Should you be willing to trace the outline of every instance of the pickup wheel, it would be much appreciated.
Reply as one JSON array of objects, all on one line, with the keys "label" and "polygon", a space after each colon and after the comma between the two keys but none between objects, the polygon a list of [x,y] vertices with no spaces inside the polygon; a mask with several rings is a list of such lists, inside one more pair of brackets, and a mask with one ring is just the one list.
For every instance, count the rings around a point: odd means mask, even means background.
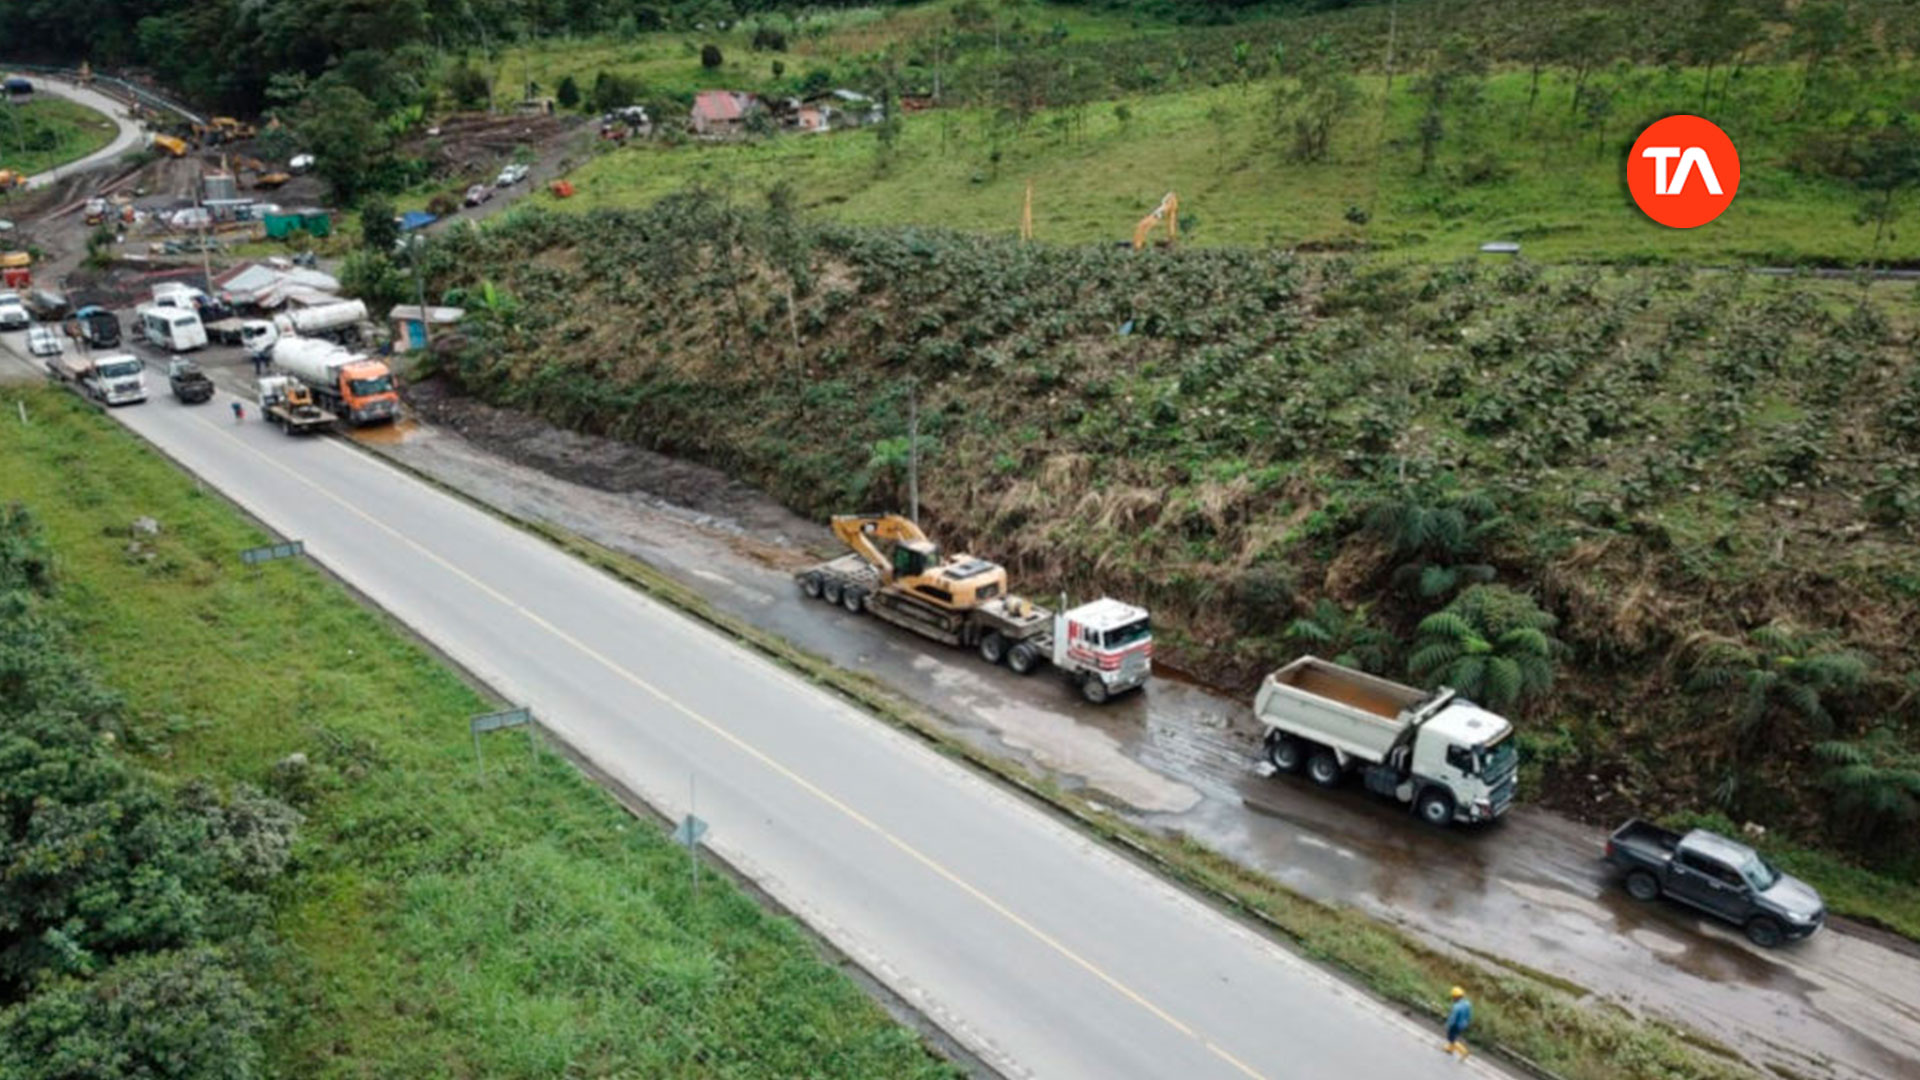
[{"label": "pickup wheel", "polygon": [[1454,798],[1442,788],[1430,787],[1419,794],[1414,809],[1423,822],[1434,827],[1445,828],[1453,822],[1455,810]]},{"label": "pickup wheel", "polygon": [[1642,902],[1658,899],[1661,889],[1658,881],[1649,871],[1637,870],[1628,874],[1624,884],[1629,895]]},{"label": "pickup wheel", "polygon": [[865,593],[857,587],[846,587],[842,595],[842,606],[850,613],[859,614],[864,611],[865,603]]},{"label": "pickup wheel", "polygon": [[844,596],[844,587],[842,583],[836,580],[828,580],[823,587],[823,594],[827,603],[836,605],[842,603]]},{"label": "pickup wheel", "polygon": [[990,631],[978,642],[978,650],[982,659],[991,665],[998,665],[1005,659],[1008,652],[1006,638],[996,631]]},{"label": "pickup wheel", "polygon": [[816,572],[805,574],[801,580],[801,586],[804,594],[810,598],[817,599],[822,598],[824,582],[821,575]]},{"label": "pickup wheel", "polygon": [[1763,948],[1773,948],[1781,944],[1785,938],[1785,933],[1779,922],[1768,916],[1758,916],[1746,922],[1744,929],[1750,941]]},{"label": "pickup wheel", "polygon": [[1086,701],[1092,704],[1098,705],[1106,703],[1110,697],[1111,691],[1096,673],[1087,673],[1082,679],[1080,686],[1081,694]]},{"label": "pickup wheel", "polygon": [[1308,775],[1319,786],[1330,788],[1337,786],[1344,776],[1344,771],[1334,750],[1322,747],[1314,750],[1308,759],[1307,764]]},{"label": "pickup wheel", "polygon": [[1271,762],[1278,771],[1284,773],[1298,773],[1306,758],[1305,748],[1300,740],[1289,735],[1277,734],[1267,741],[1267,754]]},{"label": "pickup wheel", "polygon": [[1040,660],[1040,654],[1030,643],[1021,642],[1010,649],[1007,655],[1007,664],[1012,671],[1019,675],[1029,675],[1038,668]]}]

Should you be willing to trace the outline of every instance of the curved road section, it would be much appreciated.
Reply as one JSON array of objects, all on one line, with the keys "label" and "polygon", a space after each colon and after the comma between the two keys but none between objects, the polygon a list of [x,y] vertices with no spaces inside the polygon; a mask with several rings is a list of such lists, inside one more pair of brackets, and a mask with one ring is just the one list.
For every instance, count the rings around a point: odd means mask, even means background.
[{"label": "curved road section", "polygon": [[29,190],[44,187],[70,175],[90,170],[144,145],[146,136],[142,128],[128,113],[126,106],[107,95],[66,81],[35,74],[32,78],[36,93],[43,92],[66,98],[105,114],[116,123],[118,132],[114,140],[102,149],[85,157],[29,177],[26,184]]},{"label": "curved road section", "polygon": [[[1183,893],[1033,806],[752,653],[478,510],[331,439],[293,440],[258,422],[232,423],[224,399],[207,408],[179,407],[164,396],[112,414],[285,536],[305,540],[309,554],[539,719],[604,770],[674,819],[687,812],[691,786],[713,849],[1004,1076],[1112,1080],[1320,1080],[1327,1077],[1439,1078],[1505,1075],[1478,1058],[1465,1067],[1440,1051],[1440,1037]],[[458,725],[443,732],[450,745],[463,744],[468,733]]]}]

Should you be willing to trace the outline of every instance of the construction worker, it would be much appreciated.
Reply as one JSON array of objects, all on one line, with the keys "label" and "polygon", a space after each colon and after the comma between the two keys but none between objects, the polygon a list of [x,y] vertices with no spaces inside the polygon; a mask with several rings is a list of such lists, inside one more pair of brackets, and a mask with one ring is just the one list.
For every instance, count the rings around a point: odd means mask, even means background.
[{"label": "construction worker", "polygon": [[1464,1035],[1471,1023],[1472,1005],[1463,988],[1456,986],[1450,990],[1451,1005],[1446,1022],[1446,1042],[1442,1050],[1457,1054],[1462,1063],[1468,1059],[1470,1052],[1464,1041]]},{"label": "construction worker", "polygon": [[241,401],[235,399],[231,404],[232,413],[236,424],[244,421],[244,407]]}]

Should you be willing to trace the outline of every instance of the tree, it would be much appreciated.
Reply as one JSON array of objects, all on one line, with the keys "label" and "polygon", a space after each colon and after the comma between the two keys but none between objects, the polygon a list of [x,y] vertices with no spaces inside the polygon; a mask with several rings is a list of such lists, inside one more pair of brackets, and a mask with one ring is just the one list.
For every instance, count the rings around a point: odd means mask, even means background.
[{"label": "tree", "polygon": [[1869,133],[1859,141],[1853,153],[1852,171],[1856,185],[1867,195],[1855,218],[1862,224],[1872,223],[1875,227],[1874,252],[1876,258],[1883,238],[1892,236],[1891,228],[1899,216],[1899,200],[1903,193],[1920,185],[1920,128],[1909,115],[1899,114],[1889,123]]},{"label": "tree", "polygon": [[392,142],[371,101],[350,85],[322,80],[301,106],[295,126],[301,141],[315,157],[315,170],[326,179],[340,201],[350,203],[370,188],[374,163],[386,156]]},{"label": "tree", "polygon": [[1736,0],[1699,0],[1699,6],[1685,23],[1681,37],[1681,52],[1688,60],[1705,68],[1702,92],[1702,110],[1706,108],[1711,96],[1713,75],[1717,65],[1734,61],[1761,36],[1763,27],[1759,19],[1751,10],[1735,5]]},{"label": "tree", "polygon": [[1368,606],[1363,604],[1349,612],[1331,599],[1324,597],[1316,601],[1311,613],[1290,623],[1283,636],[1288,642],[1313,652],[1327,654],[1337,664],[1376,674],[1385,672],[1400,643],[1391,634],[1368,623]]},{"label": "tree", "polygon": [[492,97],[491,84],[486,75],[463,61],[450,70],[445,79],[445,89],[458,107],[465,109],[477,109],[487,104]]},{"label": "tree", "polygon": [[1480,78],[1486,71],[1485,58],[1475,44],[1463,35],[1456,34],[1449,37],[1441,47],[1426,75],[1414,84],[1413,92],[1425,99],[1426,108],[1419,123],[1418,132],[1421,149],[1420,174],[1430,171],[1437,149],[1446,132],[1445,117],[1449,110],[1478,99]]},{"label": "tree", "polygon": [[1878,727],[1864,738],[1853,741],[1829,741],[1816,744],[1813,756],[1827,766],[1817,781],[1831,795],[1828,812],[1839,829],[1867,847],[1902,837],[1920,818],[1920,755],[1915,755],[1890,728]]},{"label": "tree", "polygon": [[643,88],[637,79],[604,71],[598,73],[587,98],[589,111],[602,113],[614,111],[635,103],[643,95]]},{"label": "tree", "polygon": [[1447,685],[1488,708],[1503,711],[1539,697],[1552,687],[1557,659],[1565,648],[1549,633],[1558,625],[1554,616],[1539,609],[1531,597],[1497,585],[1476,585],[1466,590],[1446,608],[1420,621],[1408,664],[1410,675],[1431,685]]},{"label": "tree", "polygon": [[360,210],[362,245],[363,249],[382,256],[390,255],[394,251],[400,237],[400,233],[393,204],[383,196],[374,196],[364,203]]},{"label": "tree", "polygon": [[556,91],[556,102],[560,107],[570,109],[579,105],[582,99],[582,95],[577,82],[572,75],[568,74],[561,79]]},{"label": "tree", "polygon": [[1316,38],[1302,54],[1292,86],[1283,85],[1275,94],[1275,103],[1281,125],[1292,132],[1292,155],[1295,160],[1305,162],[1323,161],[1329,155],[1334,128],[1358,103],[1360,95],[1357,82],[1340,63],[1331,38],[1323,35]]},{"label": "tree", "polygon": [[1622,16],[1612,9],[1589,9],[1580,12],[1557,28],[1548,47],[1550,54],[1568,70],[1573,82],[1573,91],[1570,102],[1570,114],[1578,115],[1588,78],[1619,54],[1624,44],[1624,28]]},{"label": "tree", "polygon": [[1779,620],[1753,630],[1742,638],[1711,634],[1696,635],[1684,645],[1688,673],[1684,685],[1686,691],[1723,702],[1734,747],[1785,750],[1810,735],[1819,740],[1833,737],[1835,726],[1832,709],[1837,698],[1858,688],[1866,680],[1867,662],[1860,654],[1841,647],[1832,633],[1805,630]]},{"label": "tree", "polygon": [[1364,527],[1385,543],[1398,564],[1393,571],[1394,586],[1429,600],[1443,598],[1465,585],[1492,581],[1496,570],[1482,559],[1482,550],[1507,524],[1492,500],[1481,492],[1452,490],[1437,495],[1407,490],[1375,501],[1364,514]]},{"label": "tree", "polygon": [[1796,11],[1789,46],[1792,53],[1803,58],[1803,72],[1801,102],[1805,102],[1823,62],[1846,45],[1856,33],[1845,4],[1839,0],[1813,0],[1804,4]]},{"label": "tree", "polygon": [[718,45],[708,44],[701,48],[701,63],[703,68],[711,70],[720,68],[724,62],[722,53]]}]

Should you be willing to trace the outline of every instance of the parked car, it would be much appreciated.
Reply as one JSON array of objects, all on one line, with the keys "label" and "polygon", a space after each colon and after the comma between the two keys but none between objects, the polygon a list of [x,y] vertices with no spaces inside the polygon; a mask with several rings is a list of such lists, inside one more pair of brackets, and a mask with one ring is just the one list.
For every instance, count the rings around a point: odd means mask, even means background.
[{"label": "parked car", "polygon": [[485,184],[475,184],[467,189],[464,200],[466,206],[471,207],[479,206],[493,198],[494,189]]},{"label": "parked car", "polygon": [[35,356],[45,357],[61,355],[62,345],[59,334],[51,326],[35,326],[29,331],[28,344],[30,353]]},{"label": "parked car", "polygon": [[289,160],[288,167],[290,172],[297,174],[305,173],[314,167],[315,159],[312,154],[303,153],[294,156]]},{"label": "parked car", "polygon": [[30,315],[26,309],[13,294],[7,294],[11,299],[0,299],[0,330],[13,331],[26,329],[31,323]]},{"label": "parked car", "polygon": [[1777,870],[1749,846],[1700,828],[1682,834],[1636,819],[1615,830],[1605,846],[1606,860],[1622,870],[1625,889],[1636,899],[1648,902],[1664,895],[1743,928],[1749,939],[1764,948],[1811,936],[1823,925],[1826,911],[1822,899],[1814,888]]},{"label": "parked car", "polygon": [[505,188],[525,180],[529,174],[528,166],[521,164],[509,164],[501,170],[496,180],[497,186]]}]

